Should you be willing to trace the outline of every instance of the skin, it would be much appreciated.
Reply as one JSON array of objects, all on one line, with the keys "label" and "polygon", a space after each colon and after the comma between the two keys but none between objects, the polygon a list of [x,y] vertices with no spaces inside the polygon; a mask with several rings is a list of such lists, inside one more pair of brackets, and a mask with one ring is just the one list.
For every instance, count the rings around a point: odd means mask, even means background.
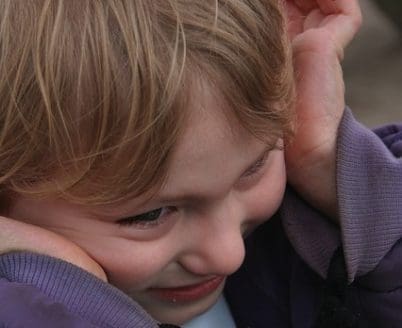
[{"label": "skin", "polygon": [[294,138],[286,142],[285,151],[288,180],[301,196],[338,223],[338,217],[336,193],[336,144],[338,128],[345,108],[344,87],[341,64],[344,50],[353,38],[361,24],[362,18],[360,8],[357,0],[286,0],[284,3],[288,20],[288,33],[292,43],[293,57],[295,72],[297,97],[296,102],[297,124]]},{"label": "skin", "polygon": [[[15,219],[52,231],[75,243],[100,265],[106,273],[108,281],[129,295],[143,306],[153,317],[162,322],[180,324],[203,312],[214,304],[222,291],[224,284],[205,297],[195,300],[177,303],[171,300],[160,300],[149,288],[169,288],[197,284],[215,277],[226,277],[239,269],[245,254],[243,237],[258,225],[270,218],[277,211],[282,199],[286,182],[284,155],[282,150],[270,150],[276,145],[266,145],[241,127],[212,92],[206,84],[200,86],[194,101],[185,130],[179,141],[170,166],[166,183],[152,200],[145,203],[139,198],[113,208],[86,208],[55,199],[41,200],[18,198],[8,214]],[[160,219],[154,221],[120,225],[118,220],[151,211],[163,207]]]}]

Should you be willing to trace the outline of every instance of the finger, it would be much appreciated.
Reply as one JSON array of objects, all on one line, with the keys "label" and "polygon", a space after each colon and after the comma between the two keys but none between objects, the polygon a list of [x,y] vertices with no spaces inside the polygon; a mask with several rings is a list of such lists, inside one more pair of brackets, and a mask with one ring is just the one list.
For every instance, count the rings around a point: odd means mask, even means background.
[{"label": "finger", "polygon": [[314,9],[305,19],[303,28],[305,29],[303,30],[307,30],[311,28],[315,28],[320,27],[321,24],[325,21],[326,15],[319,9]]},{"label": "finger", "polygon": [[338,14],[342,12],[343,12],[341,7],[340,9],[340,4],[336,1],[338,0],[317,0],[317,4],[320,9],[323,13],[327,15],[334,14]]},{"label": "finger", "polygon": [[80,248],[74,243],[55,233],[36,226],[32,225],[6,217],[0,216],[0,254],[16,251],[24,251],[33,252],[61,259],[80,267],[96,276],[104,281],[107,281],[107,276],[99,264],[92,259]]},{"label": "finger", "polygon": [[303,31],[304,22],[311,12],[315,10],[319,10],[316,0],[284,0],[282,3],[286,19],[288,34],[291,40]]},{"label": "finger", "polygon": [[343,51],[353,38],[361,25],[362,19],[361,9],[357,0],[317,0],[317,2],[320,7],[321,12],[327,15],[321,23],[320,25],[328,29],[331,33],[331,38],[335,43],[340,60],[343,56]]},{"label": "finger", "polygon": [[303,19],[301,11],[295,5],[289,1],[285,2],[283,7],[286,19],[287,31],[291,41],[294,37],[303,31]]},{"label": "finger", "polygon": [[348,16],[344,15],[340,15],[336,19],[330,22],[327,27],[330,32],[331,38],[334,42],[338,51],[339,58],[342,59],[343,57],[343,51],[352,40],[356,34],[360,25],[360,23],[352,19]]},{"label": "finger", "polygon": [[356,21],[357,25],[360,25],[362,18],[361,10],[359,5],[358,0],[316,0],[318,6],[323,13],[327,15],[336,14],[343,14],[349,17],[354,21]]},{"label": "finger", "polygon": [[[319,7],[316,0],[294,0],[295,5],[305,14],[306,14],[315,8]],[[288,1],[290,0],[286,0]],[[290,2],[292,2],[291,0]]]}]

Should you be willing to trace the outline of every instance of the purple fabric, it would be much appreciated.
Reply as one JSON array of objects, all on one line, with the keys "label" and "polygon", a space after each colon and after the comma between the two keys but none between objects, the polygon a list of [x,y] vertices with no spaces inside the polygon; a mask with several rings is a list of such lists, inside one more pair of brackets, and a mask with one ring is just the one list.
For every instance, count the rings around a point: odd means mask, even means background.
[{"label": "purple fabric", "polygon": [[279,216],[276,216],[259,228],[255,232],[246,242],[247,255],[244,263],[238,272],[228,278],[225,290],[226,297],[238,327],[244,327],[263,328],[267,327],[284,328],[292,327],[301,328],[309,328],[313,327],[320,303],[320,292],[323,286],[323,280],[308,267],[295,252],[285,235]]},{"label": "purple fabric", "polygon": [[402,160],[396,155],[400,146],[400,137],[402,125],[395,125],[376,130],[382,139],[378,138],[375,134],[357,122],[353,120],[351,113],[347,111],[341,126],[338,143],[339,148],[337,161],[338,173],[338,195],[342,237],[344,247],[349,279],[351,282],[356,275],[360,276],[374,269],[385,255],[402,236]]},{"label": "purple fabric", "polygon": [[156,322],[152,319],[132,300],[116,288],[98,279],[94,276],[69,263],[49,257],[31,253],[21,253],[4,254],[0,258],[0,313],[0,323],[9,323],[10,327],[125,327],[154,328],[158,327]]},{"label": "purple fabric", "polygon": [[285,199],[283,209],[283,221],[286,232],[294,248],[310,266],[324,278],[328,268],[331,253],[342,243],[344,249],[349,282],[353,281],[356,275],[360,276],[374,269],[383,257],[402,236],[402,160],[398,158],[401,154],[401,145],[402,125],[392,125],[375,130],[379,137],[374,133],[355,121],[348,108],[345,113],[339,129],[337,159],[337,190],[339,206],[341,234],[328,220],[323,220],[322,215],[300,201],[296,195],[291,195]]},{"label": "purple fabric", "polygon": [[396,158],[402,157],[402,124],[395,124],[391,125],[385,126],[375,129],[374,131],[382,140],[387,147],[393,154]]},{"label": "purple fabric", "polygon": [[333,254],[341,243],[339,229],[328,219],[323,218],[322,214],[303,201],[292,189],[288,188],[285,195],[284,205],[281,209],[281,213],[284,229],[291,243],[298,253],[309,266],[323,278],[325,278],[329,264]]},{"label": "purple fabric", "polygon": [[56,303],[38,290],[36,287],[30,285],[17,283],[11,283],[5,279],[0,279],[0,293],[2,300],[0,309],[1,327],[38,327],[49,328],[58,327],[65,328],[69,327],[86,328],[91,328],[96,326],[68,311],[64,305],[60,303]]}]

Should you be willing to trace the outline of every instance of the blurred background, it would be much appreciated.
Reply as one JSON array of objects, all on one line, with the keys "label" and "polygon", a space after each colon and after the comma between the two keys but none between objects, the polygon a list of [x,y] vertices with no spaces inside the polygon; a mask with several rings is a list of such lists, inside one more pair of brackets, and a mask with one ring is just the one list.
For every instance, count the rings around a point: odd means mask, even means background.
[{"label": "blurred background", "polygon": [[355,39],[346,51],[343,64],[346,87],[346,100],[358,119],[371,128],[389,122],[402,122],[402,0],[360,0],[364,19],[362,28]]}]

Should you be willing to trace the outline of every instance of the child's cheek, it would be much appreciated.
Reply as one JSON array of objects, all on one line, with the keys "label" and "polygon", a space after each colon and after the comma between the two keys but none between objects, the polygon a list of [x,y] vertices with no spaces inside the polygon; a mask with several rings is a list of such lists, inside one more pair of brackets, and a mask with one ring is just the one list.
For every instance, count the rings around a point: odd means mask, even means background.
[{"label": "child's cheek", "polygon": [[87,251],[94,258],[96,262],[100,264],[106,273],[108,282],[127,293],[138,291],[143,289],[149,287],[153,280],[156,279],[166,265],[170,257],[163,251],[168,249],[157,242],[140,242],[132,240],[115,237],[103,240],[105,247],[93,248],[92,245],[82,245]]}]

